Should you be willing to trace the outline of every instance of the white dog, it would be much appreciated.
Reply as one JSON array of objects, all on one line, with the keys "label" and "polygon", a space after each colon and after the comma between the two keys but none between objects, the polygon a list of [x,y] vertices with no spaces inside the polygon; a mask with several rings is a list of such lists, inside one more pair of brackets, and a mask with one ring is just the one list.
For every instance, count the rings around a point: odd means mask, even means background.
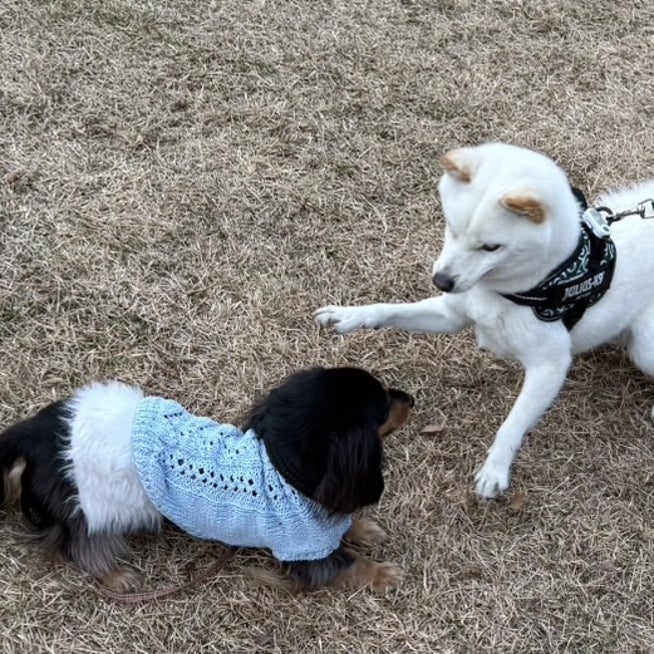
[{"label": "white dog", "polygon": [[[511,465],[527,431],[532,428],[556,397],[563,384],[573,356],[608,342],[624,343],[634,364],[648,375],[654,375],[654,222],[632,215],[612,225],[612,242],[596,237],[582,222],[582,205],[563,172],[550,158],[530,150],[503,144],[489,144],[450,151],[441,160],[445,173],[438,185],[446,224],[443,250],[433,266],[433,283],[447,294],[410,304],[377,304],[347,307],[327,306],[316,311],[317,322],[343,333],[362,328],[393,327],[417,332],[454,333],[473,325],[479,346],[520,362],[525,368],[524,384],[512,409],[498,431],[484,463],[476,475],[476,492],[483,498],[492,498],[508,489]],[[599,203],[616,212],[631,209],[654,195],[654,181],[600,198]],[[582,268],[589,262],[589,241],[603,249],[587,271]],[[614,267],[610,260],[617,250]]]}]

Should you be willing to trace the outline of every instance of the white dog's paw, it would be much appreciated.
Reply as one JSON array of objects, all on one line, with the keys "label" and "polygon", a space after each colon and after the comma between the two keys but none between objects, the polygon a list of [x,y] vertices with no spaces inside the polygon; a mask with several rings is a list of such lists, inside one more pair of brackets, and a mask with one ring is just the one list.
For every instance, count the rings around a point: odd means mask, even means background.
[{"label": "white dog's paw", "polygon": [[491,499],[495,498],[503,493],[508,489],[510,481],[510,464],[488,458],[475,477],[477,495],[483,499]]},{"label": "white dog's paw", "polygon": [[316,320],[322,327],[333,326],[338,333],[343,334],[359,329],[374,328],[381,326],[379,313],[374,307],[356,307],[326,306],[317,310],[314,314]]}]

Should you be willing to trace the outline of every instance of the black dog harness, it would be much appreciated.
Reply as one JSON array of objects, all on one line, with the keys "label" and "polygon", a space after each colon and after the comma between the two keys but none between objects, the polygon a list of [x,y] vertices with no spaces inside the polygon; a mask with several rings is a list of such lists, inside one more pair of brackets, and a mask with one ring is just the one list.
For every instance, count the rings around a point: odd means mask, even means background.
[{"label": "black dog harness", "polygon": [[[548,322],[561,320],[569,332],[589,307],[598,302],[610,287],[614,271],[616,256],[616,248],[608,233],[603,237],[598,236],[582,218],[581,223],[581,232],[578,244],[571,256],[549,273],[546,278],[530,290],[513,294],[502,295],[518,305],[531,306],[536,316],[541,320]],[[573,188],[573,192],[580,204],[582,216],[587,207],[586,199],[580,190]]]}]

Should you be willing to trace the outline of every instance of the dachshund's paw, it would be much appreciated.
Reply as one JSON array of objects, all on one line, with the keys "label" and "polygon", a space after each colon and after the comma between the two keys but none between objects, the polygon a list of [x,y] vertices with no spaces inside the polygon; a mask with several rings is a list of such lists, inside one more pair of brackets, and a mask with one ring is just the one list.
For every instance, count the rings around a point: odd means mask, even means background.
[{"label": "dachshund's paw", "polygon": [[369,547],[379,544],[387,540],[387,534],[375,521],[368,519],[353,519],[353,524],[345,535],[345,539],[353,544],[362,546]]},{"label": "dachshund's paw", "polygon": [[375,592],[379,594],[386,594],[389,590],[397,587],[401,584],[403,577],[403,572],[400,566],[393,563],[386,562],[382,563],[373,563],[372,575],[370,585]]},{"label": "dachshund's paw", "polygon": [[109,573],[99,578],[102,585],[112,591],[120,593],[132,590],[138,587],[140,580],[140,576],[134,569],[126,567],[117,567]]},{"label": "dachshund's paw", "polygon": [[373,562],[363,558],[356,558],[353,564],[346,570],[344,570],[337,581],[337,585],[348,588],[356,589],[363,588],[372,588],[373,591],[379,594],[384,594],[390,589],[398,586],[401,582],[403,578],[403,573],[401,568],[396,564],[384,562],[381,563]]}]

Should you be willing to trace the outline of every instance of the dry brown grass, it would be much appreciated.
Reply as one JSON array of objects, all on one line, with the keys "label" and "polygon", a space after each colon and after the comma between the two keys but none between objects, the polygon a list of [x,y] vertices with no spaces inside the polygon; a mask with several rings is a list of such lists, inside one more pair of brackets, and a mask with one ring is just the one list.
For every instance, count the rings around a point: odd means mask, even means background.
[{"label": "dry brown grass", "polygon": [[[240,555],[212,584],[165,603],[130,608],[97,597],[85,576],[66,566],[49,567],[17,538],[21,522],[10,511],[0,527],[0,620],[3,652],[650,652],[654,650],[654,452],[648,415],[653,389],[617,352],[604,352],[579,360],[557,405],[532,433],[515,469],[515,485],[526,497],[521,513],[500,502],[481,506],[470,495],[472,474],[519,388],[520,371],[477,350],[470,336],[432,338],[383,331],[342,338],[318,331],[309,316],[324,302],[418,299],[432,292],[428,272],[442,234],[435,192],[439,156],[452,146],[497,138],[536,147],[554,156],[588,192],[654,172],[652,3],[446,0],[236,0],[136,2],[132,0],[3,0],[0,10],[0,293],[0,414],[5,425],[91,378],[116,376],[177,397],[195,410],[235,421],[257,391],[295,368],[317,363],[360,363],[417,395],[419,405],[410,426],[388,441],[388,490],[376,514],[392,537],[376,554],[405,567],[406,583],[389,597],[331,592],[295,597],[255,585],[242,574],[242,566],[266,561],[257,554]],[[210,546],[166,530],[163,539],[136,542],[139,560],[150,585],[178,581],[186,561],[210,559]],[[419,429],[435,419],[447,421],[445,431],[427,438]]]}]

